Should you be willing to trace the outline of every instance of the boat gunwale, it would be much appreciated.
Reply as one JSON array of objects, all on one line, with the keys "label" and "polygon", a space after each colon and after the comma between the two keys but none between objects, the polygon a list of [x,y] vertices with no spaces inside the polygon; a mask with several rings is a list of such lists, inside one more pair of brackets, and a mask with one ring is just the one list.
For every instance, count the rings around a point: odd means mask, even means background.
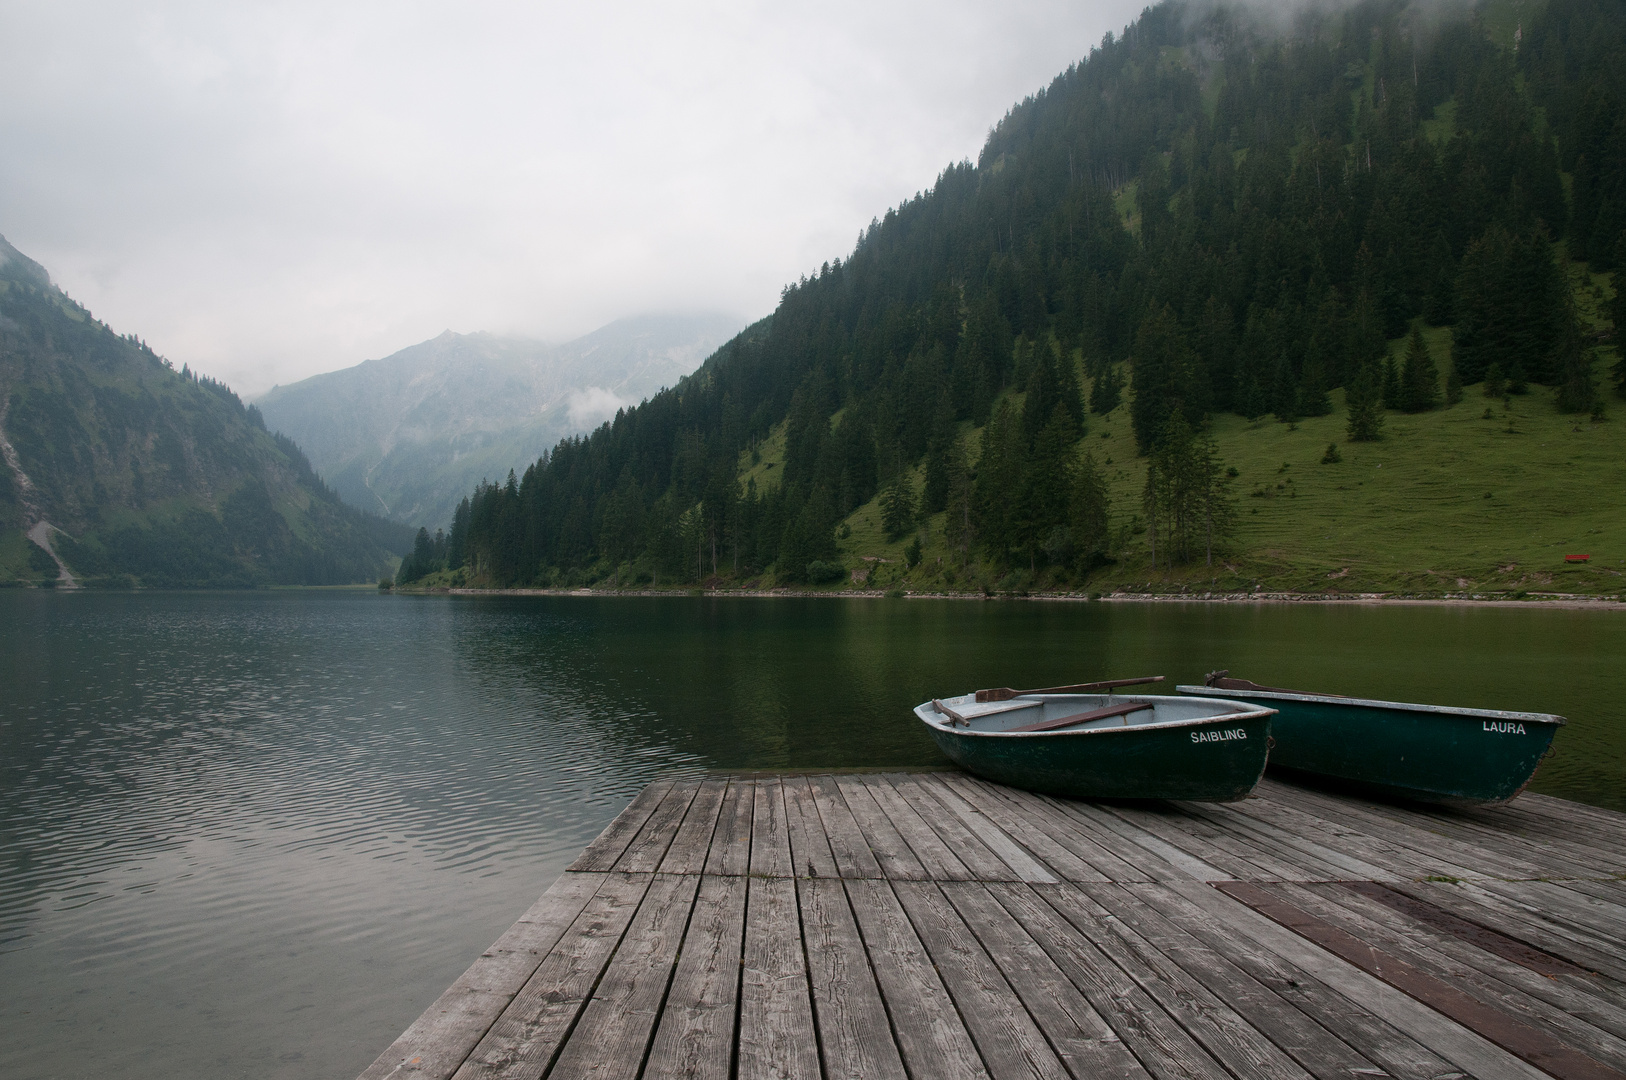
[{"label": "boat gunwale", "polygon": [[1561,715],[1421,704],[1337,696],[1275,691],[1248,691],[1206,686],[1176,685],[1175,691],[1195,699],[1217,695],[1244,701],[1256,699],[1303,702],[1333,705],[1343,705],[1460,716],[1470,718],[1539,723],[1561,726],[1567,725],[1567,719]]},{"label": "boat gunwale", "polygon": [[[1014,738],[1100,735],[1104,734],[1158,730],[1242,721],[1250,721],[1275,715],[1280,711],[1267,706],[1214,716],[1204,716],[1146,724],[1127,724],[1107,727],[1068,729],[1054,729],[1047,731],[1008,731],[980,730],[959,726],[942,713],[944,723],[929,719],[921,710],[935,713],[933,701],[929,700],[914,707],[915,714],[932,729],[958,735],[993,736]],[[1038,704],[1073,698],[1118,698],[1125,704],[1144,702],[1154,707],[1159,700],[1204,701],[1204,697],[1192,695],[1077,695],[1051,694],[1047,695],[1031,695]],[[1218,704],[1232,704],[1218,699],[1206,699]],[[979,714],[969,716],[970,721],[978,719]]]}]

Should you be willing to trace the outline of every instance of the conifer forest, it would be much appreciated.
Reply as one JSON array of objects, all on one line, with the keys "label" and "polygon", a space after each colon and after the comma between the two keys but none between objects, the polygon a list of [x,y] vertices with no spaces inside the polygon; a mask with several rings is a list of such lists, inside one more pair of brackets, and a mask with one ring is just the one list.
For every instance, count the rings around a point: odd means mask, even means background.
[{"label": "conifer forest", "polygon": [[[1387,419],[1452,406],[1466,394],[1502,399],[1546,388],[1554,410],[1600,418],[1626,378],[1611,339],[1623,291],[1582,317],[1570,267],[1605,275],[1626,261],[1626,8],[1615,0],[1556,0],[1534,7],[1369,1],[1273,19],[1261,10],[1164,2],[1015,107],[992,130],[976,161],[949,165],[930,188],[871,223],[850,253],[785,288],[776,310],[720,349],[693,375],[585,436],[564,440],[528,468],[469,493],[445,534],[421,534],[398,579],[445,571],[487,586],[750,582],[817,584],[846,579],[837,546],[849,515],[874,500],[888,538],[906,537],[928,519],[957,564],[1081,581],[1131,543],[1156,566],[1214,562],[1237,527],[1240,493],[1209,432],[1218,416],[1294,424],[1335,411],[1349,445],[1386,438]],[[1124,405],[1145,481],[1138,498],[1111,497],[1091,428]],[[1439,327],[1450,330],[1444,357],[1423,344]],[[771,441],[778,468],[758,466]]]}]

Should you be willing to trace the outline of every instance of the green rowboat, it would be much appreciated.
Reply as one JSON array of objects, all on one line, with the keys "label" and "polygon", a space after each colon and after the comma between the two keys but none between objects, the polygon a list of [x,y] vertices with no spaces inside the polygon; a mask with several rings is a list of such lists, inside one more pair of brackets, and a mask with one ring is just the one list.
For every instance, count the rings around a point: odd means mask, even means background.
[{"label": "green rowboat", "polygon": [[923,703],[914,710],[945,754],[963,769],[998,783],[1064,797],[1229,801],[1244,798],[1259,781],[1266,763],[1273,709],[1230,701],[1162,695],[1144,696],[1026,692],[989,700],[987,691]]},{"label": "green rowboat", "polygon": [[1520,793],[1549,749],[1557,727],[1565,723],[1563,716],[1436,706],[1305,693],[1260,685],[1219,672],[1209,676],[1206,686],[1177,686],[1182,694],[1219,697],[1276,708],[1270,764],[1278,768],[1349,782],[1388,796],[1439,803],[1470,805],[1504,803]]}]

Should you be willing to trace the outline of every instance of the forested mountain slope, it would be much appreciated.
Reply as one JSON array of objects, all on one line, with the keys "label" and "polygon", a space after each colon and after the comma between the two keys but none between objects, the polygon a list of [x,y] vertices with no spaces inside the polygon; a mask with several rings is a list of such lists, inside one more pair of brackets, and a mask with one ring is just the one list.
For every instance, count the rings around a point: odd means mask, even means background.
[{"label": "forested mountain slope", "polygon": [[259,416],[222,384],[172,367],[135,338],[117,335],[52,285],[45,270],[0,238],[0,482],[0,584],[57,582],[61,567],[29,534],[52,545],[74,578],[89,584],[169,586],[248,586],[272,584],[337,584],[368,581],[390,572],[411,541],[411,531],[341,504],[290,440],[267,433]]},{"label": "forested mountain slope", "polygon": [[[1393,446],[1418,418],[1467,391],[1469,401],[1602,420],[1605,375],[1614,378],[1612,271],[1626,249],[1626,5],[1614,0],[1554,0],[1539,6],[1493,1],[1471,9],[1372,1],[1267,21],[1245,10],[1164,2],[1011,112],[995,127],[977,161],[948,167],[934,187],[874,222],[851,255],[788,287],[776,312],[725,346],[690,379],[584,438],[564,441],[510,483],[478,489],[441,545],[421,544],[413,569],[447,563],[468,580],[490,583],[727,579],[791,582],[849,579],[855,527],[880,515],[894,545],[917,531],[952,554],[961,582],[1001,580],[1019,571],[1050,586],[1076,585],[1109,564],[1150,578],[1250,556],[1249,508],[1214,436],[1237,430],[1329,426],[1360,442]],[[1131,444],[1130,466],[1089,437],[1105,416]],[[1410,529],[1448,528],[1425,497],[1406,507]]]},{"label": "forested mountain slope", "polygon": [[413,525],[445,526],[458,502],[482,478],[504,476],[511,468],[531,461],[562,438],[588,430],[687,375],[739,328],[739,321],[721,315],[650,315],[620,320],[564,345],[490,334],[445,334],[385,357],[273,389],[255,402],[270,428],[295,438],[323,476],[349,504]]}]

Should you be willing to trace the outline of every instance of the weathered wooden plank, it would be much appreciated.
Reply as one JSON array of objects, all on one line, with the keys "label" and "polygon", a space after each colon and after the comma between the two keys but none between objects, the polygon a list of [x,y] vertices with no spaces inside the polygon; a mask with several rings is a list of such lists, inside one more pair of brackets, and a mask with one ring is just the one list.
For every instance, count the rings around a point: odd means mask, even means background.
[{"label": "weathered wooden plank", "polygon": [[808,977],[803,950],[794,878],[749,878],[741,983],[738,1046],[738,1074],[743,1077],[818,1078],[821,1074]]},{"label": "weathered wooden plank", "polygon": [[1054,962],[981,883],[945,883],[940,887],[968,926],[972,929],[997,968],[1004,976],[1069,1072],[1075,1077],[1097,1080],[1142,1080],[1149,1075],[1127,1047]]},{"label": "weathered wooden plank", "polygon": [[[944,779],[956,789],[982,800],[979,807],[991,805],[1003,808],[1009,819],[1020,823],[1023,838],[1035,838],[1034,834],[1048,838],[1063,852],[1081,865],[1083,869],[1069,869],[1060,875],[1067,880],[1148,880],[1147,875],[1119,858],[1089,838],[1079,823],[1031,793],[1016,791],[966,776],[951,775]],[[1063,860],[1050,863],[1052,869],[1060,870],[1067,863]]]},{"label": "weathered wooden plank", "polygon": [[1626,850],[1626,813],[1526,791],[1513,805],[1533,817],[1545,821],[1555,833],[1562,834],[1573,832],[1577,825],[1584,823],[1590,834],[1614,844],[1622,850]]},{"label": "weathered wooden plank", "polygon": [[[1081,890],[1118,920],[1129,933],[1119,932],[1132,946],[1138,940],[1174,965],[1237,1015],[1312,1076],[1323,1078],[1375,1075],[1381,1071],[1375,1062],[1324,1029],[1320,1024],[1289,1004],[1222,953],[1212,949],[1119,885],[1085,887]],[[1209,1011],[1206,999],[1194,995],[1191,1005],[1203,1013]]]},{"label": "weathered wooden plank", "polygon": [[1277,784],[1266,793],[1270,799],[1301,807],[1316,817],[1344,822],[1368,832],[1385,836],[1389,841],[1412,850],[1414,859],[1427,869],[1425,873],[1464,877],[1503,876],[1527,877],[1540,873],[1538,867],[1526,861],[1511,858],[1507,853],[1461,839],[1452,832],[1449,821],[1437,813],[1421,809],[1397,808],[1378,802]]},{"label": "weathered wooden plank", "polygon": [[782,784],[788,822],[793,865],[797,876],[830,878],[839,874],[825,829],[806,776],[786,776]]},{"label": "weathered wooden plank", "polygon": [[1215,805],[1189,802],[1173,802],[1136,808],[1139,812],[1132,820],[1165,839],[1171,839],[1171,834],[1184,833],[1203,845],[1187,849],[1200,858],[1240,879],[1251,880],[1323,880],[1326,875],[1324,865],[1300,852],[1283,849],[1279,844],[1261,842],[1258,836],[1237,835],[1223,816],[1202,813]]},{"label": "weathered wooden plank", "polygon": [[1246,817],[1269,832],[1302,838],[1314,842],[1320,848],[1340,853],[1358,864],[1339,863],[1344,876],[1366,880],[1384,880],[1397,876],[1407,876],[1431,873],[1438,862],[1422,863],[1409,849],[1395,843],[1385,834],[1311,814],[1304,809],[1276,799],[1267,794],[1218,807],[1227,817]]},{"label": "weathered wooden plank", "polygon": [[698,874],[703,871],[728,781],[721,779],[707,779],[701,783],[660,866],[661,873]]},{"label": "weathered wooden plank", "polygon": [[[976,781],[986,790],[1009,803],[1017,812],[1043,823],[1055,839],[1102,871],[1105,880],[1151,880],[1151,875],[1135,861],[1145,859],[1147,853],[1126,843],[1119,837],[1101,830],[1071,813],[1058,801],[1042,795],[1003,787],[982,781]],[[1162,873],[1178,873],[1161,860],[1155,860]],[[1119,847],[1127,848],[1128,859],[1120,856]]]},{"label": "weathered wooden plank", "polygon": [[645,787],[567,869],[578,872],[605,872],[610,870],[671,788],[673,781],[657,781]]},{"label": "weathered wooden plank", "polygon": [[1268,801],[1263,799],[1245,799],[1231,804],[1189,804],[1194,815],[1223,828],[1259,853],[1271,853],[1300,870],[1297,876],[1282,875],[1282,880],[1322,880],[1355,878],[1367,880],[1384,880],[1397,876],[1390,865],[1363,860],[1350,851],[1348,844],[1308,829],[1289,830],[1254,815],[1256,806],[1260,815],[1269,813]]},{"label": "weathered wooden plank", "polygon": [[898,882],[893,888],[952,997],[989,1073],[997,1080],[1034,1077],[1067,1080],[1068,1073],[1012,989],[935,882]]},{"label": "weathered wooden plank", "polygon": [[1316,978],[1311,969],[1296,966],[1273,952],[1254,946],[1250,938],[1238,934],[1233,927],[1192,904],[1184,896],[1166,886],[1150,883],[1133,883],[1122,887],[1144,904],[1236,966],[1369,1059],[1397,1080],[1435,1080],[1462,1075],[1449,1062],[1400,1030]]},{"label": "weathered wooden plank", "polygon": [[974,876],[963,861],[923,819],[914,806],[882,775],[869,775],[862,778],[865,787],[878,807],[905,842],[924,870],[927,880],[969,880]]},{"label": "weathered wooden plank", "polygon": [[1284,899],[1280,893],[1289,886],[1280,885],[1274,892],[1254,883],[1232,882],[1219,885],[1224,892],[1332,953],[1447,1016],[1532,1065],[1562,1080],[1626,1080],[1626,1075],[1523,1018],[1493,1007],[1464,990],[1372,945]]},{"label": "weathered wooden plank", "polygon": [[1471,882],[1425,882],[1392,882],[1391,888],[1440,907],[1518,940],[1524,941],[1589,970],[1598,972],[1617,981],[1626,982],[1626,965],[1615,952],[1612,943],[1551,920],[1538,911],[1479,889]]},{"label": "weathered wooden plank", "polygon": [[392,1044],[361,1075],[360,1080],[413,1077],[440,1080],[453,1074],[580,914],[604,880],[604,874],[566,873]]},{"label": "weathered wooden plank", "polygon": [[878,878],[882,876],[881,868],[832,775],[809,777],[809,789],[824,829],[839,875],[845,878]]},{"label": "weathered wooden plank", "polygon": [[828,875],[800,880],[797,885],[815,1013],[827,1076],[903,1080],[907,1076],[890,1027],[887,1013],[841,881]]},{"label": "weathered wooden plank", "polygon": [[550,1074],[560,1080],[588,1075],[605,1080],[635,1080],[640,1075],[690,916],[700,879],[694,875],[656,875],[612,960],[601,977],[574,1030],[560,1051]]},{"label": "weathered wooden plank", "polygon": [[[973,880],[1013,880],[1012,867],[992,848],[981,832],[1002,837],[1006,849],[1020,853],[1020,848],[985,821],[978,822],[982,831],[973,828],[951,802],[957,802],[963,810],[964,804],[950,795],[939,785],[926,783],[924,774],[893,773],[882,777],[895,789],[897,794],[937,836],[942,844],[962,863]],[[981,816],[967,812],[973,821]],[[1022,853],[1020,857],[1032,863],[1031,858]]]},{"label": "weathered wooden plank", "polygon": [[877,863],[886,877],[923,880],[930,876],[884,811],[875,801],[868,787],[859,776],[834,776],[834,781]]},{"label": "weathered wooden plank", "polygon": [[652,875],[609,875],[574,922],[456,1072],[457,1080],[534,1077],[541,1075],[560,1049],[638,908]]},{"label": "weathered wooden plank", "polygon": [[[1059,880],[996,823],[949,787],[923,776],[905,789],[907,796],[925,806],[940,806],[947,811],[946,815],[934,810],[927,810],[927,819],[951,847],[975,853],[971,856],[962,854],[962,860],[982,880],[1018,880],[1053,884]],[[990,860],[986,865],[982,861],[982,849],[987,851]],[[963,837],[967,834],[979,842],[974,845]]]},{"label": "weathered wooden plank", "polygon": [[1059,891],[1073,886],[1035,886],[993,883],[985,888],[1018,922],[1157,1080],[1228,1080],[1232,1075],[1156,1004],[1147,993],[1041,897],[1036,890]]},{"label": "weathered wooden plank", "polygon": [[1241,838],[1200,814],[1202,803],[1162,803],[1146,805],[1115,805],[1102,808],[1123,820],[1223,873],[1225,877],[1241,880],[1325,878],[1326,872],[1319,866],[1308,869],[1275,857],[1252,838]]},{"label": "weathered wooden plank", "polygon": [[1310,1074],[1198,981],[1142,939],[1093,899],[1094,892],[1118,889],[1115,884],[1058,888],[1042,887],[1037,891],[1067,920],[1136,981],[1166,1013],[1175,1018],[1208,1052],[1239,1076],[1300,1080]]},{"label": "weathered wooden plank", "polygon": [[[1454,953],[1438,947],[1451,944],[1451,936],[1378,905],[1361,911],[1355,901],[1365,899],[1345,888],[1283,885],[1269,887],[1293,905],[1451,985],[1456,986],[1477,999],[1543,1028],[1556,1038],[1618,1068],[1626,1065],[1626,1041],[1584,1018],[1552,1003],[1547,999],[1564,989],[1557,979],[1547,978],[1486,952],[1480,966],[1459,962]],[[1569,996],[1590,1013],[1598,1011],[1599,1001],[1586,1002],[1584,995],[1571,992]],[[1538,995],[1527,992],[1536,982],[1553,984]]]},{"label": "weathered wooden plank", "polygon": [[[1594,933],[1605,941],[1618,946],[1626,940],[1626,906],[1567,889],[1556,883],[1545,881],[1528,881],[1514,882],[1497,881],[1475,883],[1483,891],[1515,901],[1586,932]],[[1616,954],[1626,956],[1626,948],[1616,948]]]},{"label": "weathered wooden plank", "polygon": [[793,877],[794,872],[789,841],[789,830],[781,783],[777,777],[758,779],[755,791],[755,805],[750,842],[750,871],[753,875],[779,877]]},{"label": "weathered wooden plank", "polygon": [[687,811],[699,787],[698,782],[675,782],[612,868],[616,871],[628,873],[653,873],[661,863],[674,840]]},{"label": "weathered wooden plank", "polygon": [[1206,881],[1233,880],[1230,874],[1213,866],[1099,806],[1081,801],[1050,799],[1046,798],[1093,829],[1091,835],[1105,845],[1110,840],[1116,840],[1112,850],[1128,861],[1133,861],[1154,880],[1189,878]]},{"label": "weathered wooden plank", "polygon": [[1446,1059],[1470,1076],[1507,1078],[1511,1080],[1540,1080],[1545,1074],[1469,1029],[1228,896],[1205,884],[1175,882],[1167,886],[1239,933],[1305,971]]},{"label": "weathered wooden plank", "polygon": [[904,1063],[913,1077],[952,1078],[988,1077],[988,1073],[946,989],[888,882],[872,879],[852,879],[844,884],[866,946],[869,961],[892,1021],[892,1026]]},{"label": "weathered wooden plank", "polygon": [[749,870],[750,840],[755,800],[754,783],[734,777],[730,781],[722,801],[703,873],[714,875],[745,875]]},{"label": "weathered wooden plank", "polygon": [[[963,800],[967,806],[1028,851],[1039,864],[1041,872],[1054,879],[1071,880],[1107,880],[1101,871],[1066,848],[1035,822],[1019,813],[1003,800],[993,797],[983,787],[961,781],[965,778],[950,774],[939,774],[931,779],[933,783]],[[1018,880],[1030,880],[1018,870]]]},{"label": "weathered wooden plank", "polygon": [[644,1074],[647,1080],[682,1077],[697,1080],[729,1080],[732,1066],[748,879],[740,877],[703,877]]}]

